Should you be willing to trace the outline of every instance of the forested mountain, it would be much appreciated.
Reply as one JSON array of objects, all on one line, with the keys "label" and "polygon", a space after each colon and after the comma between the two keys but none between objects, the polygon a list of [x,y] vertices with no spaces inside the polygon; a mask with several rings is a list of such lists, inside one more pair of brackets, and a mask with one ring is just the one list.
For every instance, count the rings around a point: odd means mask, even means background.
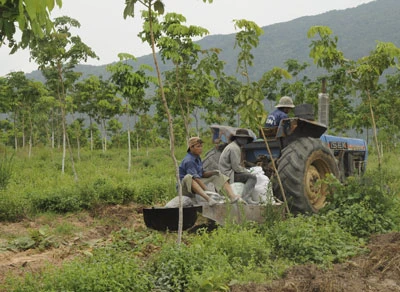
[{"label": "forested mountain", "polygon": [[[304,62],[312,63],[312,59],[308,58],[310,41],[307,37],[307,32],[311,26],[320,25],[329,26],[333,31],[334,35],[339,37],[338,47],[343,51],[345,56],[350,59],[357,59],[369,53],[376,45],[376,41],[391,42],[400,47],[400,16],[400,0],[377,0],[372,2],[344,10],[336,10],[314,16],[303,17],[287,22],[275,24],[263,27],[264,33],[260,38],[260,45],[252,51],[255,58],[255,66],[248,71],[252,78],[259,79],[263,73],[271,69],[275,66],[284,67],[284,62],[289,59],[294,59]],[[235,75],[237,60],[237,54],[234,50],[235,33],[227,35],[213,35],[205,37],[198,42],[203,49],[214,48],[223,49],[219,57],[226,62],[225,71],[228,75]],[[76,70],[82,72],[85,76],[90,75],[109,76],[105,69],[106,65],[101,66],[81,65]],[[153,64],[151,54],[138,58],[138,64]],[[31,78],[40,79],[40,72],[35,71],[27,75]],[[164,69],[169,65],[163,65],[160,69]],[[316,70],[312,66],[310,70]],[[312,76],[312,72],[307,73]]]}]

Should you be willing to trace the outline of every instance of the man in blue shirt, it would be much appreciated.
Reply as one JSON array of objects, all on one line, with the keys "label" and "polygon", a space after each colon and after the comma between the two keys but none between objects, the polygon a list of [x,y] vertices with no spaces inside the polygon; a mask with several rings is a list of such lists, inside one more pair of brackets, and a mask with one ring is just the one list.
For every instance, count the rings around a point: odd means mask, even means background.
[{"label": "man in blue shirt", "polygon": [[288,96],[283,96],[275,107],[277,108],[268,116],[265,125],[265,127],[274,127],[279,126],[280,120],[288,118],[288,115],[289,111],[295,107],[293,103],[292,98]]},{"label": "man in blue shirt", "polygon": [[202,154],[203,146],[203,141],[198,137],[193,137],[189,139],[188,145],[187,154],[182,161],[179,167],[179,177],[181,181],[182,189],[182,195],[184,195],[195,199],[195,194],[198,194],[208,202],[210,206],[217,204],[213,199],[208,196],[206,192],[208,183],[213,183],[218,193],[223,188],[227,193],[232,203],[243,202],[240,196],[234,194],[229,182],[229,177],[221,174],[219,170],[203,172],[203,165],[200,156]]}]

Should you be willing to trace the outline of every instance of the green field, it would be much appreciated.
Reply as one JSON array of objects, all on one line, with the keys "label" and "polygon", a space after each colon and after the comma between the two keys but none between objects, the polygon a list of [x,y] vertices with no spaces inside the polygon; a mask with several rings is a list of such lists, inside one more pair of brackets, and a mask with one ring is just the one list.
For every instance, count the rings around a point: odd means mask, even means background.
[{"label": "green field", "polygon": [[[400,231],[399,212],[400,167],[398,163],[398,153],[385,153],[380,170],[373,152],[369,157],[367,173],[361,178],[350,178],[345,186],[331,181],[334,192],[328,205],[317,215],[306,217],[300,216],[283,220],[278,216],[270,216],[265,224],[226,225],[209,232],[201,231],[196,234],[183,233],[183,244],[177,245],[176,234],[122,227],[112,233],[110,242],[97,246],[58,267],[50,265],[35,273],[24,272],[24,276],[9,275],[0,286],[0,291],[215,291],[226,291],[234,283],[265,283],[281,277],[290,266],[312,263],[324,267],[345,261],[355,255],[364,253],[366,244],[372,234]],[[69,217],[104,206],[138,204],[146,206],[162,205],[176,195],[173,163],[167,147],[133,152],[131,173],[127,171],[127,153],[121,150],[95,151],[83,151],[75,162],[79,179],[76,183],[67,158],[64,174],[61,170],[61,151],[53,149],[34,149],[30,158],[23,150],[10,156],[11,150],[3,157],[2,174],[6,185],[0,196],[0,219],[4,224],[47,217],[48,222],[60,215],[67,223]],[[77,233],[73,226],[66,223],[45,230],[30,230],[24,240],[16,238],[2,238],[2,251],[12,244],[14,249],[22,249],[24,244],[31,242],[33,249],[55,249],[59,243],[54,238],[66,237]],[[180,147],[177,152],[178,161],[185,155],[185,147]],[[149,246],[153,247],[152,252],[148,253]]]}]

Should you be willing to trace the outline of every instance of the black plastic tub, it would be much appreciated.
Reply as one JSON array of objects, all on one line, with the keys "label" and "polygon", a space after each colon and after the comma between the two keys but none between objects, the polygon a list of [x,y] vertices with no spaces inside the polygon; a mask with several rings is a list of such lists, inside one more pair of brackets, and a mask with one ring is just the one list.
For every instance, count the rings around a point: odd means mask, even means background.
[{"label": "black plastic tub", "polygon": [[[178,231],[179,213],[179,208],[152,207],[143,209],[143,214],[145,223],[147,227],[155,230],[164,231],[168,230],[173,231]],[[193,207],[187,207],[183,208],[183,230],[193,227],[197,219],[197,213],[202,211],[202,206],[195,206]]]}]

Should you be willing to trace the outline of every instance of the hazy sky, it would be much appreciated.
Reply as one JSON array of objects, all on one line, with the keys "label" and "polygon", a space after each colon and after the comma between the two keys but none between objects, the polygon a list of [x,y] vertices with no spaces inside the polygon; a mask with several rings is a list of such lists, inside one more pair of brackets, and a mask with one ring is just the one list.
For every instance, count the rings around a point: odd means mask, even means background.
[{"label": "hazy sky", "polygon": [[[207,4],[200,0],[164,0],[167,12],[174,12],[184,15],[187,20],[186,25],[193,25],[200,26],[209,30],[210,34],[230,34],[236,32],[232,20],[237,19],[244,19],[253,21],[261,27],[276,23],[289,21],[304,16],[316,15],[333,10],[341,10],[358,6],[370,2],[374,0],[214,0],[212,4]],[[88,60],[87,64],[98,65],[108,64],[118,60],[117,53],[126,52],[138,57],[151,53],[150,49],[147,44],[143,44],[137,36],[138,32],[142,30],[142,22],[138,11],[136,18],[123,19],[124,0],[63,0],[63,8],[52,11],[52,18],[66,15],[79,21],[81,25],[80,29],[75,31],[87,45],[95,51],[101,60]],[[8,46],[1,46],[0,51],[0,77],[14,71],[23,71],[27,73],[37,69],[37,65],[29,60],[29,54],[27,50],[10,55]]]}]

